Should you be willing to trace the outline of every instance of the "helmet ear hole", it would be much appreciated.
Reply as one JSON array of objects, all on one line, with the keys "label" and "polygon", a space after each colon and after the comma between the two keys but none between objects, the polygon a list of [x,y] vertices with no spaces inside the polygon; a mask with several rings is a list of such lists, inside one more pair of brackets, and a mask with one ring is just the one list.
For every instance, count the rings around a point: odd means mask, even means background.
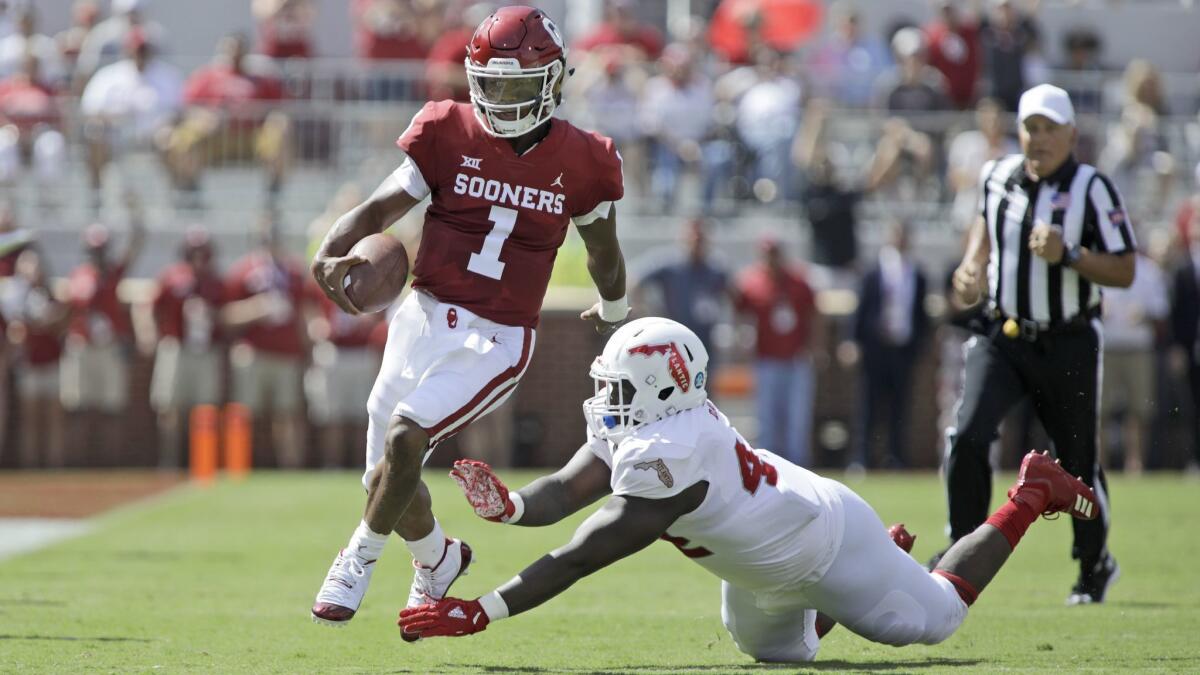
[{"label": "helmet ear hole", "polygon": [[659,401],[664,401],[668,399],[673,393],[675,388],[674,386],[669,386],[659,391],[658,395]]}]

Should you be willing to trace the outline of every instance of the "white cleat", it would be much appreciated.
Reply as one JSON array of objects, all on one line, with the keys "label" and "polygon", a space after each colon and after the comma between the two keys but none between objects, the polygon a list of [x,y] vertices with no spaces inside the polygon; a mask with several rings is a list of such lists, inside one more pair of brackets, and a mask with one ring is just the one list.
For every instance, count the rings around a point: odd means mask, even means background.
[{"label": "white cleat", "polygon": [[343,549],[335,559],[316,597],[311,613],[313,622],[336,627],[344,627],[354,616],[360,605],[370,581],[376,561],[363,561],[355,555],[349,554]]},{"label": "white cleat", "polygon": [[[420,565],[414,560],[413,564],[415,571],[406,609],[442,599],[446,596],[454,582],[461,576],[465,574],[473,559],[471,547],[460,540],[447,538],[445,551],[439,563],[431,568]],[[419,635],[406,633],[402,629],[401,638],[408,642],[414,642],[420,639]]]}]

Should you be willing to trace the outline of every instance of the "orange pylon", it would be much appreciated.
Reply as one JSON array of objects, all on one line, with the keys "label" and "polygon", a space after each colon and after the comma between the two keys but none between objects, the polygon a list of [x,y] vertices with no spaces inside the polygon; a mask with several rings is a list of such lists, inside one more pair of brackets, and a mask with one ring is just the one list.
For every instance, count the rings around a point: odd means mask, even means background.
[{"label": "orange pylon", "polygon": [[197,405],[190,412],[189,466],[191,479],[205,482],[211,481],[216,474],[218,457],[218,411],[214,405]]},{"label": "orange pylon", "polygon": [[249,409],[245,405],[237,403],[229,403],[224,408],[223,418],[224,454],[224,469],[233,477],[243,477],[251,471],[252,463],[252,421]]}]

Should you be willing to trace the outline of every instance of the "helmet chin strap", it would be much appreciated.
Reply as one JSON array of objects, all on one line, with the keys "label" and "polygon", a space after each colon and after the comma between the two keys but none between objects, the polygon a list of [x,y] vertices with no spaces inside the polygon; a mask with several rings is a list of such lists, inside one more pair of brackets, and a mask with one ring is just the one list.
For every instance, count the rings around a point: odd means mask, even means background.
[{"label": "helmet chin strap", "polygon": [[498,114],[490,111],[484,111],[493,134],[499,137],[512,138],[518,137],[530,132],[539,126],[549,121],[549,117],[538,121],[539,104],[534,103],[528,114],[515,120],[500,120]]}]

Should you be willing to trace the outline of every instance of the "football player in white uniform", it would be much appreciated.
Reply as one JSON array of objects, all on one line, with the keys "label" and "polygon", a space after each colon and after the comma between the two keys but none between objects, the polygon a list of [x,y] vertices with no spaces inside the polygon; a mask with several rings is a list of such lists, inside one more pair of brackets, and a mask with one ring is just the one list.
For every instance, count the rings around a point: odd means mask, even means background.
[{"label": "football player in white uniform", "polygon": [[818,613],[827,629],[833,620],[869,640],[894,645],[939,643],[959,628],[971,604],[1000,568],[1037,515],[1066,511],[1076,518],[1095,518],[1095,494],[1044,454],[1027,454],[1007,503],[973,533],[957,542],[930,573],[896,545],[871,507],[847,487],[803,469],[770,452],[751,448],[706,396],[706,346],[685,326],[659,317],[631,322],[615,332],[591,368],[597,394],[583,404],[590,439],[560,471],[510,492],[483,462],[459,461],[452,473],[480,517],[528,527],[553,524],[611,492],[608,502],[581,525],[570,542],[542,557],[496,591],[471,601],[449,598],[401,611],[399,623],[403,630],[426,637],[464,635],[482,631],[491,623],[537,607],[586,576],[663,538],[722,579],[722,620],[740,650],[760,661],[811,661],[818,651]]}]

